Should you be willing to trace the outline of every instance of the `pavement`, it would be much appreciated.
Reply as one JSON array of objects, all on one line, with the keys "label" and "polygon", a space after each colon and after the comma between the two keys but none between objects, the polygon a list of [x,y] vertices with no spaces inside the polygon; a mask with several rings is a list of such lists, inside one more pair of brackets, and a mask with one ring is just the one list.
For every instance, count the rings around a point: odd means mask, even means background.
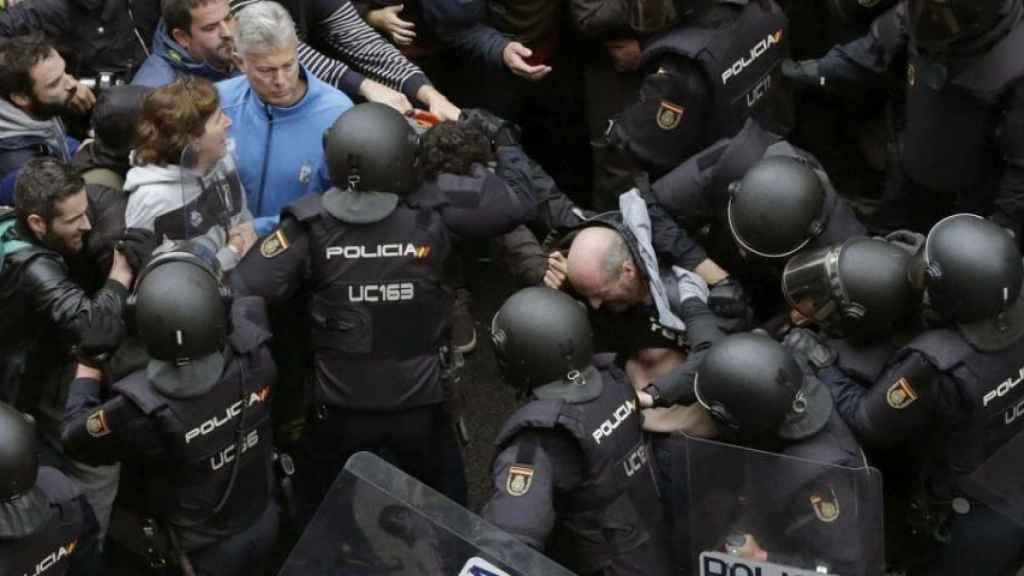
[{"label": "pavement", "polygon": [[475,351],[468,355],[461,375],[467,400],[465,404],[468,408],[464,416],[470,432],[471,442],[464,450],[469,496],[469,508],[477,512],[491,495],[490,463],[494,455],[494,442],[504,422],[518,405],[514,390],[503,383],[499,375],[489,334],[490,320],[506,298],[517,288],[487,260],[481,260],[470,272],[468,280],[473,297],[472,310],[476,319],[477,343]]}]

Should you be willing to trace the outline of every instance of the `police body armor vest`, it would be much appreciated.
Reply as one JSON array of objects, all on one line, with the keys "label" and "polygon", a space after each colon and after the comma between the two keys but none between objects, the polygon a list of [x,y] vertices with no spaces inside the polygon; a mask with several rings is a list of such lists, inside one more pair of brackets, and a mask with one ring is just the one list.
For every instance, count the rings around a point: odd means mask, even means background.
[{"label": "police body armor vest", "polygon": [[743,7],[736,21],[719,29],[707,29],[683,25],[649,43],[643,53],[644,63],[652,63],[666,55],[673,54],[691,59],[698,64],[708,79],[713,108],[713,120],[705,123],[711,130],[704,141],[709,143],[724,137],[731,137],[741,129],[746,119],[752,116],[760,119],[768,126],[774,125],[768,114],[769,103],[781,89],[781,62],[786,56],[785,44],[788,20],[780,7],[772,0],[752,0]]},{"label": "police body armor vest", "polygon": [[443,401],[441,353],[449,335],[450,297],[441,282],[444,263],[451,250],[449,235],[436,209],[415,210],[402,203],[386,218],[373,224],[352,224],[339,221],[322,210],[319,194],[304,197],[285,210],[307,225],[310,233],[313,279],[310,294],[310,311],[316,368],[317,400],[332,406],[356,409],[390,410],[435,404]]},{"label": "police body armor vest", "polygon": [[[556,548],[573,556],[559,559],[578,573],[585,574],[597,571],[616,555],[627,554],[653,537],[649,522],[661,516],[650,462],[649,446],[643,434],[639,409],[634,392],[624,373],[613,364],[613,355],[595,355],[594,363],[604,384],[598,398],[582,403],[570,403],[564,400],[535,400],[521,407],[506,423],[496,441],[497,453],[513,442],[518,434],[528,429],[560,430],[572,436],[580,447],[585,465],[584,481],[574,492],[556,495],[555,506],[558,517],[556,535],[565,545]],[[658,569],[649,573],[662,573]]]},{"label": "police body armor vest", "polygon": [[1024,78],[1024,25],[1017,25],[1008,35],[982,56],[955,71],[911,49],[907,79],[906,124],[902,152],[904,169],[914,182],[930,189],[959,194],[961,199],[970,202],[959,209],[984,214],[991,210],[991,193],[978,195],[979,190],[993,191],[995,179],[999,177],[1002,156],[998,148],[996,129],[1002,117],[1001,98],[1011,84]]},{"label": "police body armor vest", "polygon": [[67,572],[71,556],[86,533],[87,526],[80,498],[75,496],[70,481],[56,470],[46,467],[40,467],[36,487],[41,490],[49,501],[49,517],[38,529],[23,537],[10,539],[0,538],[0,574],[7,576],[62,576]]},{"label": "police body armor vest", "polygon": [[[270,416],[271,387],[276,377],[276,369],[267,346],[270,337],[261,298],[237,299],[232,309],[233,328],[225,354],[225,368],[219,381],[206,391],[189,397],[173,397],[157,389],[148,379],[145,371],[139,371],[115,385],[115,391],[130,399],[147,415],[155,419],[162,433],[169,461],[152,463],[148,468],[150,509],[176,530],[185,549],[194,549],[246,529],[258,520],[268,505],[271,493],[272,431]],[[245,316],[254,313],[262,316],[262,320],[252,324]],[[222,510],[213,515],[215,508],[230,490]],[[259,302],[257,311],[249,305],[254,301]],[[232,468],[239,467],[232,483]]]},{"label": "police body armor vest", "polygon": [[[948,468],[949,479],[953,481],[972,472],[1024,428],[1024,386],[1020,386],[1024,377],[1024,337],[1001,351],[987,353],[976,350],[958,333],[951,330],[932,330],[915,337],[906,347],[922,353],[928,361],[958,385],[958,394],[966,412],[965,417],[953,422],[944,422],[945,453],[939,458]],[[976,377],[973,382],[964,382],[953,374],[956,369],[965,369]]]}]

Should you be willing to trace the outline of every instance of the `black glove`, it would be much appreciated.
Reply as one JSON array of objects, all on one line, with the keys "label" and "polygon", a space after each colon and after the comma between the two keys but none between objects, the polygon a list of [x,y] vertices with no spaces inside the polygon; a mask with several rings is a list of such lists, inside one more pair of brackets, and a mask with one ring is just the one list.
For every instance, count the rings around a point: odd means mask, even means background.
[{"label": "black glove", "polygon": [[837,354],[824,340],[821,336],[810,330],[803,328],[793,328],[786,335],[782,344],[795,355],[806,359],[815,372],[834,364],[837,359]]},{"label": "black glove", "polygon": [[503,146],[518,145],[520,136],[518,127],[485,109],[475,108],[471,109],[463,109],[460,114],[459,121],[481,130],[489,140],[495,149]]},{"label": "black glove", "polygon": [[121,240],[117,245],[117,249],[121,251],[127,260],[134,273],[138,273],[150,259],[154,251],[161,243],[154,231],[138,228],[127,228]]},{"label": "black glove", "polygon": [[726,318],[741,318],[746,317],[749,306],[749,301],[741,284],[729,276],[711,286],[707,302],[709,309],[717,315]]},{"label": "black glove", "polygon": [[743,290],[742,285],[730,276],[722,280],[710,287],[707,303],[709,309],[719,318],[719,326],[725,333],[734,333],[747,330],[753,321],[753,311],[749,304],[749,299]]},{"label": "black glove", "polygon": [[781,71],[783,78],[796,87],[826,91],[831,87],[826,84],[825,77],[820,74],[817,60],[809,60],[795,61],[788,59],[784,59],[781,65]]},{"label": "black glove", "polygon": [[694,363],[688,362],[675,368],[667,374],[658,377],[655,381],[643,388],[643,391],[652,397],[654,407],[670,407],[677,404],[688,405],[697,402],[695,390],[696,371],[697,367]]},{"label": "black glove", "polygon": [[80,339],[78,343],[72,347],[72,354],[79,362],[96,368],[111,355],[121,343],[125,333],[125,325],[120,316],[107,312],[94,312],[89,317],[81,320],[84,325],[79,327]]}]

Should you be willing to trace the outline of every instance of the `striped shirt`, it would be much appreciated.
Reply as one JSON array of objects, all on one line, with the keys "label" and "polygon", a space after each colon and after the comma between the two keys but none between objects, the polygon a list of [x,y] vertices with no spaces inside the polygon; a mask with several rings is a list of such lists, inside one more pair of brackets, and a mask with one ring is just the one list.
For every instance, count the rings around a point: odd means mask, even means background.
[{"label": "striped shirt", "polygon": [[[309,71],[321,80],[353,96],[357,96],[359,87],[365,75],[393,89],[403,92],[410,100],[416,102],[416,92],[429,81],[425,74],[396,48],[368,25],[360,16],[349,0],[277,0],[289,11],[299,28],[297,32],[301,40],[298,51],[299,60]],[[232,11],[236,13],[243,8],[261,0],[231,0]],[[306,25],[312,29],[302,30],[303,23],[296,13],[301,2],[307,12]],[[305,41],[312,42],[322,50],[316,49]]]}]

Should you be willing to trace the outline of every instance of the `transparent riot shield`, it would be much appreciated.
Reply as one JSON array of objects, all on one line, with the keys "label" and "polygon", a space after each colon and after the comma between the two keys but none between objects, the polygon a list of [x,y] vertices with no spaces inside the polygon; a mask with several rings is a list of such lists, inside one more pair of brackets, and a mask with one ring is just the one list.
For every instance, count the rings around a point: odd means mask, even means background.
[{"label": "transparent riot shield", "polygon": [[571,572],[376,456],[364,451],[352,456],[326,496],[313,519],[286,561],[278,576],[406,575],[471,576],[532,576],[536,575],[571,576]]},{"label": "transparent riot shield", "polygon": [[[1024,459],[1020,458],[1024,447],[1024,432],[1020,432],[1003,445],[961,483],[961,487],[966,494],[1007,517],[1018,524],[1024,526]],[[964,499],[959,499],[952,503],[954,511],[965,514],[970,508],[970,503]],[[1007,414],[1014,413],[1019,417],[1021,406],[1007,408]]]},{"label": "transparent riot shield", "polygon": [[155,231],[168,239],[176,241],[186,241],[205,236],[209,239],[211,249],[215,252],[227,244],[233,221],[245,207],[245,195],[232,153],[227,153],[215,160],[205,159],[194,144],[185,147],[181,156],[179,176],[180,209],[161,215],[155,222]]},{"label": "transparent riot shield", "polygon": [[849,468],[690,437],[672,438],[672,505],[675,511],[673,533],[674,549],[685,556],[677,560],[693,574],[704,576],[803,576],[829,574],[844,576],[880,576],[884,575],[882,492],[881,474],[871,467]]}]

